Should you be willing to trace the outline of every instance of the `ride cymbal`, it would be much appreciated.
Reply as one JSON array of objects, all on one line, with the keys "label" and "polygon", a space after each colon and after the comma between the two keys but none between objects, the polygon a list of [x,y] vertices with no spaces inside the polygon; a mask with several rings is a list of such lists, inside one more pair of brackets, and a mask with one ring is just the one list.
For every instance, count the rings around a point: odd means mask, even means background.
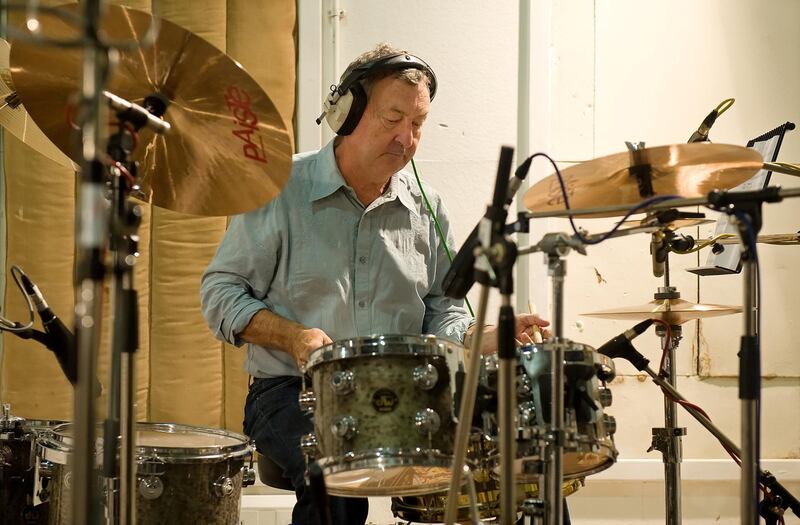
[{"label": "ride cymbal", "polygon": [[5,128],[21,141],[46,157],[60,165],[74,170],[78,167],[47,137],[30,117],[21,101],[15,92],[10,71],[10,44],[6,41],[0,38],[0,96],[3,100],[0,106],[0,125]]},{"label": "ride cymbal", "polygon": [[[674,195],[686,198],[701,197],[713,190],[733,188],[753,176],[763,165],[763,159],[757,151],[740,146],[708,143],[693,143],[646,148],[633,152],[624,152],[610,155],[569,167],[561,171],[571,209],[584,209],[607,206],[633,205],[651,196]],[[556,173],[534,184],[526,193],[523,202],[528,210],[538,212],[565,210],[564,201]],[[604,217],[624,215],[624,211],[593,214],[581,217]]]},{"label": "ride cymbal", "polygon": [[[154,44],[146,48],[120,51],[106,87],[111,93],[141,105],[145,97],[154,93],[165,96],[170,103],[163,117],[173,127],[168,134],[158,135],[146,128],[141,129],[133,158],[139,162],[139,182],[144,194],[152,193],[152,204],[180,212],[202,215],[232,215],[255,209],[277,196],[289,178],[292,152],[290,138],[284,123],[270,98],[238,63],[198,36],[166,20],[159,20],[160,28]],[[82,50],[78,48],[55,48],[18,40],[12,43],[10,61],[13,83],[32,118],[56,146],[77,162],[81,161],[78,148],[73,148],[77,133],[64,116],[72,96],[80,90]],[[100,26],[106,39],[120,40],[141,39],[154,19],[149,14],[117,5],[106,5]],[[76,29],[59,19],[41,13],[41,33],[51,38],[75,38]],[[63,8],[78,13],[77,3]]]},{"label": "ride cymbal", "polygon": [[660,319],[672,325],[679,325],[691,320],[734,314],[742,311],[741,307],[711,304],[699,304],[680,299],[653,300],[643,305],[639,305],[579,314],[585,316],[610,319],[631,320]]}]

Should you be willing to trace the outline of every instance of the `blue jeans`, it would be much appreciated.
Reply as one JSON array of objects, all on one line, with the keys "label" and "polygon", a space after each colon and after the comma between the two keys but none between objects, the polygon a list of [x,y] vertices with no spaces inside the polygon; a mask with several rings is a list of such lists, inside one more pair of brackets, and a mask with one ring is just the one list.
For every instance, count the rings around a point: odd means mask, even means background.
[{"label": "blue jeans", "polygon": [[[300,410],[298,400],[302,382],[299,377],[285,376],[276,378],[255,378],[250,386],[245,406],[244,431],[256,444],[257,449],[283,469],[285,478],[291,481],[295,491],[297,499],[292,515],[292,525],[318,525],[319,517],[311,492],[305,484],[305,458],[299,446],[301,436],[314,431],[312,419]],[[363,525],[366,521],[368,510],[368,503],[366,498],[344,498],[331,496],[330,501],[332,522],[337,525]]]}]

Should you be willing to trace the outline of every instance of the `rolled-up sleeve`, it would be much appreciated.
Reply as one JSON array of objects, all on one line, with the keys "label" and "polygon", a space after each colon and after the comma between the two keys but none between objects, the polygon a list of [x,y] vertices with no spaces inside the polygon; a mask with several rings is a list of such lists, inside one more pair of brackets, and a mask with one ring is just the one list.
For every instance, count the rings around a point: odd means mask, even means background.
[{"label": "rolled-up sleeve", "polygon": [[[434,251],[435,264],[429,269],[433,272],[432,279],[432,286],[424,301],[426,307],[422,331],[461,343],[468,328],[474,321],[463,306],[463,301],[450,298],[444,295],[442,282],[450,266],[450,262],[445,249],[444,241],[434,232],[432,237],[436,247]],[[440,200],[436,197],[434,207],[442,232],[447,240],[447,245],[453,248],[454,242],[446,210]]]},{"label": "rolled-up sleeve", "polygon": [[210,329],[218,339],[239,346],[244,342],[237,337],[249,323],[253,316],[262,309],[272,309],[266,298],[270,285],[274,277],[281,249],[280,229],[276,227],[275,214],[277,205],[270,205],[258,210],[233,217],[218,250],[202,277],[200,291],[202,312]]}]

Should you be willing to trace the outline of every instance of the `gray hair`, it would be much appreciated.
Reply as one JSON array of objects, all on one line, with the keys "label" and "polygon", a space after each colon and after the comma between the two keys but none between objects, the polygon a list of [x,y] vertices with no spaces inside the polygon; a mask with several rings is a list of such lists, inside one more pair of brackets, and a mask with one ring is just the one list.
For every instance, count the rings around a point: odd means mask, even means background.
[{"label": "gray hair", "polygon": [[[390,76],[404,80],[412,85],[417,85],[423,81],[430,91],[432,79],[426,71],[418,69],[411,68],[407,69],[390,71],[379,71],[367,75],[360,80],[360,82],[369,98],[372,86],[378,81]],[[372,49],[363,53],[354,59],[348,66],[342,75],[340,81],[344,79],[352,70],[374,60],[393,55],[402,54],[410,54],[408,51],[395,47],[388,43],[384,42],[378,44]]]}]

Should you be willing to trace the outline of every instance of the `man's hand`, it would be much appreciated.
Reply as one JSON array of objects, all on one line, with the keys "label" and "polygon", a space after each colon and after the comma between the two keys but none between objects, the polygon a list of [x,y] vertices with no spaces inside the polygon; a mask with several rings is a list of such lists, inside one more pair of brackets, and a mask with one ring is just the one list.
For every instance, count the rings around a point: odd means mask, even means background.
[{"label": "man's hand", "polygon": [[299,336],[293,341],[290,349],[290,353],[294,358],[298,368],[302,368],[306,363],[311,352],[325,345],[333,342],[325,332],[317,328],[310,328],[299,331]]},{"label": "man's hand", "polygon": [[[516,316],[515,329],[515,339],[521,344],[537,343],[550,337],[551,335],[550,331],[544,327],[549,326],[550,322],[534,314],[523,314]],[[497,326],[490,325],[485,327],[481,345],[481,353],[485,355],[488,354],[496,353],[498,349],[498,341]],[[473,336],[472,327],[467,333],[465,337],[464,344],[469,348]]]}]

